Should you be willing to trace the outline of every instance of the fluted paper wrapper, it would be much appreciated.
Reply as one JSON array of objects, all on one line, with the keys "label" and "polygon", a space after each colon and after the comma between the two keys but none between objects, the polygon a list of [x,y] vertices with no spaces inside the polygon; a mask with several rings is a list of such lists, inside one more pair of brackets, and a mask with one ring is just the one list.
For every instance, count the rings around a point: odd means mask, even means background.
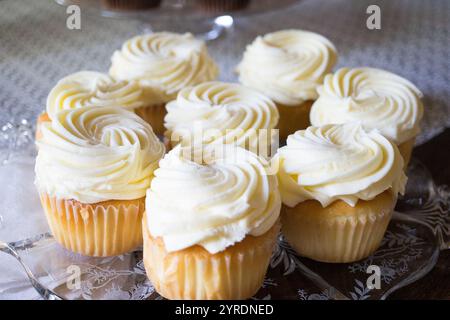
[{"label": "fluted paper wrapper", "polygon": [[398,148],[404,160],[404,168],[406,172],[406,170],[408,165],[411,157],[412,152],[415,142],[416,138],[414,137],[398,145]]},{"label": "fluted paper wrapper", "polygon": [[274,248],[279,230],[279,223],[275,224],[269,231],[258,237],[248,236],[242,241],[220,252],[213,255],[200,246],[196,246],[170,253],[166,251],[162,239],[153,237],[149,234],[146,222],[144,217],[143,222],[144,246],[144,264],[148,276],[158,293],[168,299],[201,300],[247,299],[254,295],[262,285],[272,252]]},{"label": "fluted paper wrapper", "polygon": [[145,198],[133,200],[125,200],[121,201],[117,200],[107,201],[94,204],[84,204],[74,200],[57,199],[41,192],[40,198],[52,233],[56,240],[68,250],[85,255],[102,257],[122,254],[130,251],[142,244],[142,236],[141,221],[145,206]]},{"label": "fluted paper wrapper", "polygon": [[221,13],[238,10],[243,9],[247,6],[250,1],[248,0],[199,0],[198,3],[200,7],[204,10],[208,12],[215,13]]},{"label": "fluted paper wrapper", "polygon": [[282,212],[282,232],[289,244],[301,255],[321,262],[346,263],[357,261],[367,257],[375,251],[380,245],[392,215],[396,199],[391,195],[385,195],[386,192],[370,201],[359,201],[354,208],[340,200],[323,209],[318,201],[306,201],[293,208],[283,207]]},{"label": "fluted paper wrapper", "polygon": [[166,113],[165,103],[161,104],[137,108],[134,110],[136,114],[152,126],[154,133],[158,135],[164,135],[165,128],[164,127],[164,118],[167,112]]},{"label": "fluted paper wrapper", "polygon": [[306,129],[310,124],[309,114],[313,101],[307,101],[302,104],[297,106],[288,106],[277,103],[277,107],[280,115],[278,127],[280,140],[283,141],[287,139],[288,135],[292,134],[299,130]]}]

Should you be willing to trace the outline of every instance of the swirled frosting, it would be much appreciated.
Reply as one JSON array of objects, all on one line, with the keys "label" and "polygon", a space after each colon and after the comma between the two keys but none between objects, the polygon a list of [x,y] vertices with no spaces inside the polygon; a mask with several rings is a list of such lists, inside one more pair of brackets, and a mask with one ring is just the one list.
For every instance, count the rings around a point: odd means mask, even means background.
[{"label": "swirled frosting", "polygon": [[201,246],[213,254],[219,252],[240,241],[247,235],[259,236],[268,231],[278,219],[281,204],[276,175],[267,175],[265,171],[265,160],[251,152],[239,147],[229,145],[224,147],[223,152],[206,154],[199,160],[186,155],[185,148],[178,146],[168,153],[160,162],[160,167],[155,172],[155,176],[147,193],[146,208],[148,227],[152,237],[162,237],[167,251],[176,251],[195,245]]},{"label": "swirled frosting", "polygon": [[319,98],[312,107],[310,115],[311,123],[316,126],[333,123],[360,122],[366,129],[377,129],[386,137],[399,144],[415,137],[420,132],[420,121],[423,115],[422,94],[412,83],[405,79],[392,73],[383,70],[371,68],[343,68],[334,73],[326,76],[323,85],[318,89]]},{"label": "swirled frosting", "polygon": [[370,200],[390,188],[394,194],[403,193],[406,179],[403,169],[403,160],[397,147],[375,130],[367,132],[359,125],[351,123],[342,125],[327,125],[320,127],[310,127],[289,136],[285,147],[280,148],[273,161],[279,161],[280,168],[278,174],[283,203],[292,207],[303,201],[311,199],[318,200],[324,208],[334,201],[341,200],[354,207],[358,200]]},{"label": "swirled frosting", "polygon": [[100,107],[121,107],[132,110],[136,108],[154,105],[163,102],[163,97],[157,90],[150,87],[142,88],[137,81],[116,81],[106,74],[93,71],[82,71],[69,75],[60,80],[50,92],[47,99],[46,110],[51,120],[56,113],[62,110],[93,106]]},{"label": "swirled frosting", "polygon": [[301,104],[308,100],[313,100],[317,98],[316,87],[322,83],[324,75],[331,71],[337,59],[337,53],[333,44],[326,38],[318,34],[300,30],[283,30],[257,37],[246,49],[242,60],[237,69],[240,82],[248,86],[256,88],[263,92],[276,102],[284,105],[293,106]]},{"label": "swirled frosting", "polygon": [[[168,131],[165,135],[170,135],[172,139],[189,140],[190,144],[197,142],[211,144],[234,143],[240,146],[253,149],[258,145],[262,146],[263,141],[268,142],[271,137],[275,137],[273,129],[277,126],[279,117],[278,111],[274,103],[267,97],[255,90],[238,84],[219,82],[206,82],[194,87],[186,88],[180,91],[176,100],[170,102],[166,105],[167,113],[165,120],[165,125]],[[266,133],[261,129],[267,129]]]},{"label": "swirled frosting", "polygon": [[57,112],[51,122],[43,123],[41,127],[42,137],[37,143],[39,148],[35,169],[36,175],[36,184],[39,190],[59,199],[74,199],[83,203],[95,203],[107,200],[129,200],[144,197],[158,163],[164,152],[164,146],[155,135],[149,125],[133,113],[122,108],[116,107],[84,107],[75,109]]},{"label": "swirled frosting", "polygon": [[125,42],[120,50],[115,52],[112,57],[112,64],[109,71],[110,75],[117,79],[134,79],[139,80],[143,84],[159,88],[166,96],[166,102],[176,97],[176,93],[184,87],[191,86],[202,82],[214,80],[218,75],[218,69],[215,63],[209,55],[205,43],[196,39],[190,33],[180,34],[165,32],[160,32],[147,35],[143,35],[132,38]]}]

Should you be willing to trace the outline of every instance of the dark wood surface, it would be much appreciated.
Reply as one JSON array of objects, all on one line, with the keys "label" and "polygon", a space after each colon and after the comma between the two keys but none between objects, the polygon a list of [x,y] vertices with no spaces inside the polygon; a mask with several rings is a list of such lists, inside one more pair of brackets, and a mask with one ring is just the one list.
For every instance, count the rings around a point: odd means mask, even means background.
[{"label": "dark wood surface", "polygon": [[[431,272],[421,279],[412,284],[401,289],[391,295],[388,299],[443,299],[450,300],[450,250],[440,252],[439,259],[435,267]],[[419,146],[414,149],[413,156],[425,164],[431,173],[437,185],[445,184],[450,186],[450,127],[441,134],[424,144]]]}]

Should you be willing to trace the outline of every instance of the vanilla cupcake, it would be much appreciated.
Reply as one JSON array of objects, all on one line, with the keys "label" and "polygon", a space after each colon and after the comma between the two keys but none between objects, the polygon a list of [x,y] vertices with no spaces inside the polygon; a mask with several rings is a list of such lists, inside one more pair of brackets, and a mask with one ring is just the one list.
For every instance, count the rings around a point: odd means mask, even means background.
[{"label": "vanilla cupcake", "polygon": [[[121,107],[143,116],[144,120],[152,121],[152,119],[146,119],[147,109],[151,109],[159,105],[164,101],[158,90],[148,87],[142,88],[137,81],[117,81],[110,77],[109,75],[93,71],[81,71],[69,75],[59,80],[49,93],[46,104],[46,111],[39,116],[36,135],[37,139],[40,137],[39,128],[42,122],[50,121],[54,117],[56,113],[62,110],[67,110],[84,107]],[[154,123],[157,133],[163,134],[163,128],[160,123]]]},{"label": "vanilla cupcake", "polygon": [[262,284],[279,231],[278,221],[281,203],[276,176],[266,174],[266,161],[253,153],[232,145],[223,145],[220,151],[212,153],[205,149],[185,148],[178,146],[168,153],[161,161],[150,188],[147,192],[145,216],[143,222],[144,246],[143,258],[148,277],[160,295],[170,299],[246,299],[255,294]]},{"label": "vanilla cupcake", "polygon": [[417,87],[407,80],[397,75],[380,69],[368,68],[342,68],[335,73],[327,75],[322,86],[318,89],[319,97],[312,107],[310,117],[312,125],[319,126],[334,123],[358,122],[369,130],[376,129],[397,145],[404,159],[405,168],[409,161],[416,137],[420,130],[420,122],[423,115],[422,94]]},{"label": "vanilla cupcake", "polygon": [[274,103],[267,97],[253,89],[237,84],[222,82],[207,82],[193,87],[189,87],[180,91],[176,99],[166,105],[167,113],[165,120],[166,131],[165,136],[172,147],[181,142],[184,145],[210,145],[235,144],[265,157],[269,156],[271,149],[277,150],[278,130],[275,130],[279,117],[278,111]]},{"label": "vanilla cupcake", "polygon": [[147,109],[148,112],[141,116],[150,119],[153,126],[162,129],[165,112],[164,103],[176,98],[178,92],[185,87],[216,79],[218,75],[218,67],[208,53],[205,43],[194,38],[192,34],[179,34],[167,32],[158,32],[134,37],[126,41],[120,50],[114,52],[111,61],[112,63],[109,72],[112,77],[119,80],[138,80],[141,85],[150,87],[159,91],[159,95],[163,97],[163,103],[156,108]]},{"label": "vanilla cupcake", "polygon": [[134,113],[118,107],[83,107],[78,109],[63,110],[54,114],[51,122],[44,122],[41,126],[41,138],[37,141],[39,150],[36,162],[36,184],[50,228],[56,240],[69,250],[86,255],[95,256],[107,256],[121,254],[131,250],[142,243],[141,221],[145,205],[145,194],[153,177],[153,173],[164,153],[164,147],[152,131],[151,127]]},{"label": "vanilla cupcake", "polygon": [[324,75],[330,72],[337,60],[337,53],[333,44],[326,38],[318,34],[300,30],[284,30],[257,37],[246,49],[242,60],[237,69],[241,83],[259,90],[271,98],[277,105],[280,115],[279,127],[280,131],[280,138],[284,140],[290,134],[297,130],[306,128],[309,124],[309,113],[312,103],[317,97],[317,87],[322,83]]},{"label": "vanilla cupcake", "polygon": [[287,240],[300,255],[319,261],[341,263],[356,261],[367,257],[379,247],[392,214],[399,193],[403,193],[406,179],[403,169],[403,160],[397,147],[376,131],[367,132],[358,124],[345,124],[343,125],[328,125],[320,127],[310,127],[289,136],[285,147],[280,148],[273,160],[278,162],[279,168],[278,176],[283,204],[282,213],[282,231]]}]

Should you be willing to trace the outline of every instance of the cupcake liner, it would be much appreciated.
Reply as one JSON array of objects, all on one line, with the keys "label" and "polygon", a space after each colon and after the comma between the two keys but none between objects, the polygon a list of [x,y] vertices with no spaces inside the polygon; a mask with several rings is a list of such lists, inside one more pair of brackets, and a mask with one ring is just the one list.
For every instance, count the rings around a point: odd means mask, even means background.
[{"label": "cupcake liner", "polygon": [[301,203],[294,208],[282,207],[282,232],[289,243],[300,255],[322,262],[345,263],[357,261],[367,257],[378,248],[382,240],[391,217],[395,203],[395,198],[391,192],[385,192],[370,201],[359,201],[354,208],[339,199],[324,209],[319,202],[312,200]]},{"label": "cupcake liner", "polygon": [[169,253],[166,250],[162,239],[153,237],[149,234],[145,218],[143,222],[144,248],[143,259],[148,277],[159,294],[169,299],[202,300],[247,299],[254,295],[262,285],[272,252],[274,248],[279,230],[279,223],[275,224],[268,232],[258,237],[248,236],[242,241],[216,254],[211,254],[200,246],[195,246],[178,251]]},{"label": "cupcake liner", "polygon": [[58,242],[68,250],[85,255],[102,257],[122,254],[130,251],[142,244],[142,236],[141,221],[145,206],[145,198],[133,200],[114,200],[91,204],[84,204],[74,200],[57,199],[45,193],[40,193],[41,202],[45,212],[49,226],[53,235]]},{"label": "cupcake liner", "polygon": [[277,103],[277,107],[280,115],[278,127],[280,131],[279,132],[279,136],[281,141],[286,140],[289,135],[299,130],[307,128],[310,124],[309,115],[310,111],[313,101],[307,101],[302,104],[297,106],[288,106]]},{"label": "cupcake liner", "polygon": [[406,170],[410,160],[412,152],[415,142],[416,138],[414,137],[398,145],[398,148],[404,160],[404,169]]},{"label": "cupcake liner", "polygon": [[40,127],[43,123],[51,121],[47,113],[45,112],[43,112],[38,116],[36,124],[35,140],[38,140],[42,137],[42,133]]},{"label": "cupcake liner", "polygon": [[206,11],[213,13],[217,13],[238,10],[246,8],[250,1],[251,0],[199,0],[199,6]]},{"label": "cupcake liner", "polygon": [[165,128],[164,127],[164,118],[167,112],[164,103],[155,105],[144,107],[137,108],[134,110],[136,114],[152,126],[154,133],[161,136],[164,135]]}]

